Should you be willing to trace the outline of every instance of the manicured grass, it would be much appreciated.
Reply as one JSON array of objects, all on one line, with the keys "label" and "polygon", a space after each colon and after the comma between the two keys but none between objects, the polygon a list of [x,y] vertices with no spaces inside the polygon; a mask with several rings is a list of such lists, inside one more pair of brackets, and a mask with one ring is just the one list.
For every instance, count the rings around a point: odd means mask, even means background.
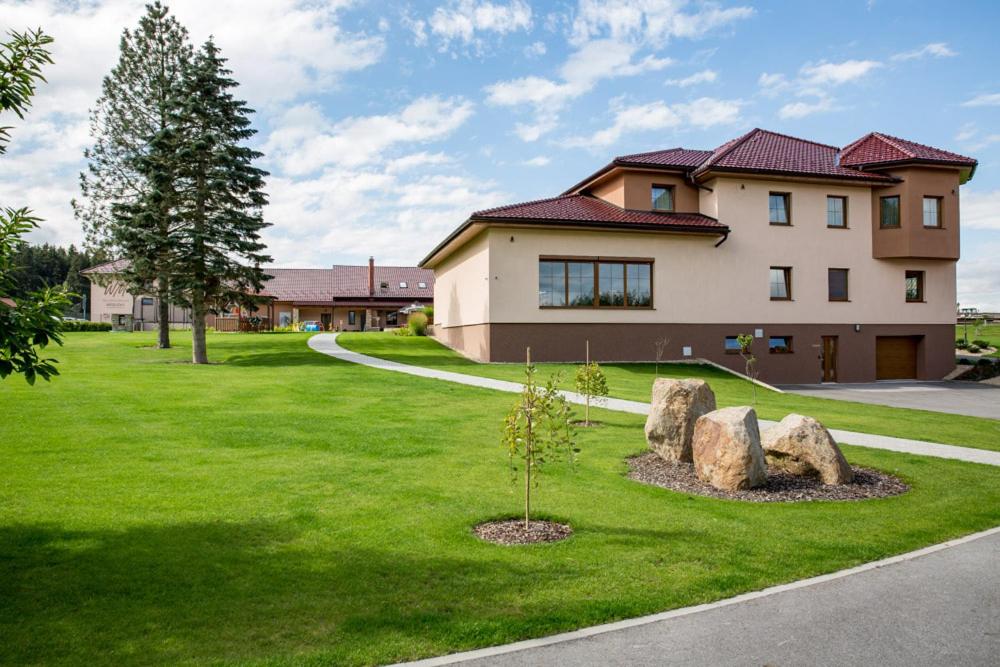
[{"label": "manicured grass", "polygon": [[308,350],[305,335],[209,335],[210,355],[221,364],[198,368],[186,363],[189,348],[157,351],[151,334],[68,334],[66,347],[58,350],[63,376],[32,388],[16,377],[0,383],[0,664],[371,664],[467,649],[713,600],[899,553],[1000,524],[1000,468],[846,447],[850,461],[891,471],[911,482],[912,491],[900,497],[865,502],[755,505],[695,497],[641,485],[625,478],[623,457],[644,449],[641,417],[598,410],[606,426],[579,434],[582,453],[577,470],[551,468],[536,496],[540,514],[572,523],[577,534],[560,544],[507,549],[478,541],[469,528],[481,520],[518,513],[520,497],[510,489],[497,432],[513,396],[342,363]]},{"label": "manicured grass", "polygon": [[956,341],[964,339],[967,329],[969,342],[977,339],[986,340],[996,351],[989,356],[1000,356],[1000,324],[991,324],[980,326],[979,335],[975,334],[975,327],[972,323],[967,326],[959,324],[956,328]]},{"label": "manicured grass", "polygon": [[[778,420],[793,412],[816,417],[828,427],[1000,451],[1000,420],[890,407],[780,393],[757,388],[757,411],[762,418]],[[517,364],[483,364],[470,361],[429,337],[401,337],[387,333],[341,334],[338,340],[341,345],[355,351],[400,362],[505,380],[521,381],[524,367]],[[686,364],[660,364],[660,376],[673,378],[696,377],[709,381],[720,406],[749,405],[753,399],[750,382],[712,367]],[[656,370],[653,364],[604,364],[611,396],[638,401],[649,401]],[[570,364],[537,364],[543,377],[562,370],[564,388],[571,389],[576,366]]]}]

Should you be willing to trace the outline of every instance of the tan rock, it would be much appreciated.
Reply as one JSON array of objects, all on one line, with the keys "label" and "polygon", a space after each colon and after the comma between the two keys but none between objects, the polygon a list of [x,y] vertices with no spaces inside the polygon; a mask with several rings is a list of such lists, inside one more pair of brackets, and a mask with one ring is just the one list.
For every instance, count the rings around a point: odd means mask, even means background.
[{"label": "tan rock", "polygon": [[767,464],[795,475],[818,476],[824,484],[844,484],[853,480],[853,472],[830,433],[816,419],[796,414],[790,414],[775,425],[765,430],[762,436],[762,444]]},{"label": "tan rock", "polygon": [[695,471],[699,478],[720,489],[731,491],[763,486],[767,480],[764,454],[761,446],[757,416],[752,408],[744,406],[725,408],[711,412],[699,418],[695,425],[692,448]]},{"label": "tan rock", "polygon": [[651,407],[645,426],[646,439],[652,450],[668,461],[692,462],[691,446],[695,423],[698,418],[716,409],[715,395],[705,381],[693,379],[676,380],[661,378],[655,381],[653,385]]}]

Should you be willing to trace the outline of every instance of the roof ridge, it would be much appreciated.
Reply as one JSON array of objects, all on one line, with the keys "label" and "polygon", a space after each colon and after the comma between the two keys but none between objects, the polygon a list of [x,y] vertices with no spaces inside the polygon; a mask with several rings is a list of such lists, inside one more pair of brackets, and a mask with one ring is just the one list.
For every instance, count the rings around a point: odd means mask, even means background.
[{"label": "roof ridge", "polygon": [[[870,134],[873,136],[879,138],[898,150],[912,158],[916,158],[916,153],[899,143],[901,141],[908,141],[901,138],[875,131]],[[919,144],[916,142],[908,142],[927,148],[940,151],[940,149],[926,145]]]},{"label": "roof ridge", "polygon": [[559,200],[585,196],[580,194],[562,194],[556,196],[503,205],[486,209],[475,211],[469,216],[470,218],[503,210],[509,208],[535,204]]},{"label": "roof ridge", "polygon": [[[745,142],[752,134],[764,131],[760,128],[754,128],[741,136],[724,143],[712,151],[705,161],[700,164],[694,171],[699,171],[704,169],[731,152],[738,146]],[[719,153],[715,152],[724,147]]]},{"label": "roof ridge", "polygon": [[878,133],[871,131],[838,150],[840,160],[845,157],[867,139],[877,135]]},{"label": "roof ridge", "polygon": [[783,133],[757,128],[762,132],[798,141],[832,149],[836,151],[840,151],[839,147],[828,144]]}]

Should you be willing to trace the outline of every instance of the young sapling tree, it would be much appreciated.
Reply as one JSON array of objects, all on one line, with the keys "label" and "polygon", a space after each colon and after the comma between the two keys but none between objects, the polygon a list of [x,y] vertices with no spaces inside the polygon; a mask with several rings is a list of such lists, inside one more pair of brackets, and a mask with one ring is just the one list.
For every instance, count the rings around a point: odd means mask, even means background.
[{"label": "young sapling tree", "polygon": [[743,359],[745,363],[745,371],[748,378],[750,378],[752,391],[753,404],[756,408],[757,394],[756,390],[757,368],[757,359],[752,351],[752,346],[754,338],[751,334],[738,334],[737,339],[740,346],[740,355]]},{"label": "young sapling tree", "polygon": [[655,354],[655,377],[658,378],[658,372],[659,366],[662,361],[665,351],[670,342],[670,338],[666,337],[661,337],[654,342]]},{"label": "young sapling tree", "polygon": [[518,470],[517,460],[522,461],[524,480],[524,529],[530,530],[531,491],[538,486],[540,472],[545,464],[563,461],[574,463],[578,450],[571,421],[571,411],[568,403],[558,390],[559,374],[549,379],[543,387],[536,381],[536,369],[530,362],[530,347],[527,353],[524,387],[516,403],[505,418],[501,445],[508,451],[512,484],[516,481]]},{"label": "young sapling tree", "polygon": [[575,387],[577,392],[585,396],[585,415],[584,426],[590,426],[589,412],[592,399],[599,399],[607,396],[609,392],[606,377],[599,365],[595,362],[590,362],[589,347],[589,339],[586,343],[586,355],[585,364],[578,368],[575,379]]}]

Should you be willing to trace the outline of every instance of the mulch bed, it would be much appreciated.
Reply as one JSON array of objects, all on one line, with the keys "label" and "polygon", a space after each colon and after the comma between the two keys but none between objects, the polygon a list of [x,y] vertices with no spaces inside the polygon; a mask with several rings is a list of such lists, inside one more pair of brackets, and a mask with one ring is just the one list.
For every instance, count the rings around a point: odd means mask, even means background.
[{"label": "mulch bed", "polygon": [[644,483],[684,493],[726,499],[753,502],[796,502],[820,500],[844,501],[888,497],[902,494],[909,490],[909,486],[894,476],[868,468],[853,466],[854,479],[851,483],[842,485],[823,485],[817,478],[796,476],[769,468],[767,484],[763,487],[729,492],[718,489],[696,477],[693,465],[689,463],[667,462],[652,451],[644,454],[628,458],[629,478]]},{"label": "mulch bed", "polygon": [[574,427],[581,428],[585,428],[600,427],[604,425],[603,422],[595,420],[591,420],[588,422],[584,420],[573,420],[570,422]]},{"label": "mulch bed", "polygon": [[474,533],[483,540],[506,546],[550,542],[554,542],[568,538],[573,532],[570,526],[552,521],[538,520],[531,520],[526,531],[523,519],[507,519],[484,522],[473,528]]}]

